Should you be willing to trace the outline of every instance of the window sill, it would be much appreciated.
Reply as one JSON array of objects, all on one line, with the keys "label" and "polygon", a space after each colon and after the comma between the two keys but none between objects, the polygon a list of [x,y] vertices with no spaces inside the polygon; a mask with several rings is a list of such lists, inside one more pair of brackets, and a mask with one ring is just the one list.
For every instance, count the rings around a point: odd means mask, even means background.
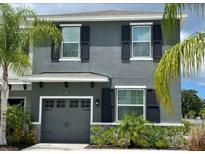
[{"label": "window sill", "polygon": [[132,61],[138,61],[136,60],[140,61],[144,61],[142,60],[148,61],[152,61],[154,59],[150,57],[134,57],[129,59]]},{"label": "window sill", "polygon": [[59,61],[81,61],[81,59],[79,58],[60,58]]}]

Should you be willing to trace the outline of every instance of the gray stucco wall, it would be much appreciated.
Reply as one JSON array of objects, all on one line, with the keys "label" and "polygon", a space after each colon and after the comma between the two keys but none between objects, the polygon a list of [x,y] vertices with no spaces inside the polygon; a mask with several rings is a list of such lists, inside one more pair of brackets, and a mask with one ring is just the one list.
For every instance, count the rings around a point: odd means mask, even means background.
[{"label": "gray stucco wall", "polygon": [[[121,63],[121,26],[125,24],[129,24],[129,22],[92,22],[88,23],[82,23],[90,26],[90,58],[89,63],[82,63],[79,61],[61,61],[57,63],[52,63],[50,58],[51,52],[51,47],[34,48],[33,59],[33,74],[44,72],[92,72],[102,74],[111,77],[112,81],[112,88],[116,85],[125,85],[127,86],[132,85],[141,86],[139,85],[147,86],[147,88],[153,88],[153,74],[157,64],[152,61],[132,61],[129,63]],[[33,84],[32,109],[32,114],[35,120],[37,120],[39,96],[44,95],[63,95],[60,89],[63,89],[63,84],[50,84],[46,83],[44,88],[39,89],[37,84]],[[161,122],[180,122],[181,118],[181,113],[180,80],[172,88],[172,93],[174,105],[174,110],[172,114],[167,114],[162,108],[161,113]],[[71,91],[72,95],[92,95],[96,97],[100,97],[101,89],[102,85],[98,87],[91,89],[87,89],[86,83],[78,83],[74,83],[70,85],[74,87]],[[179,34],[176,40],[179,41]],[[167,46],[163,46],[163,49],[167,48]],[[96,120],[99,120],[99,117],[96,117]],[[95,112],[99,111],[96,108]]]}]

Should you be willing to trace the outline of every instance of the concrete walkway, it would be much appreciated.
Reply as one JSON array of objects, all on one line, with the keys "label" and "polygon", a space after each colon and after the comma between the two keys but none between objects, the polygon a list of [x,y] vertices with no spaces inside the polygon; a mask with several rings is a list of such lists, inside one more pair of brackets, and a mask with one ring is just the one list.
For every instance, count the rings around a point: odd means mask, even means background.
[{"label": "concrete walkway", "polygon": [[64,144],[58,143],[60,144],[48,143],[40,143],[33,146],[24,149],[21,151],[70,151],[76,150],[81,151],[81,150],[86,151],[107,151],[112,152],[110,151],[116,152],[129,151],[148,152],[146,153],[155,152],[164,152],[161,154],[165,154],[163,153],[173,151],[179,152],[180,151],[185,151],[183,150],[169,150],[147,149],[87,149],[85,148],[89,145],[87,144]]},{"label": "concrete walkway", "polygon": [[41,150],[50,151],[61,151],[76,150],[81,150],[88,146],[88,144],[56,144],[50,143],[52,144],[48,143],[40,143],[35,145],[34,145],[30,147],[24,149],[21,151],[43,151]]}]

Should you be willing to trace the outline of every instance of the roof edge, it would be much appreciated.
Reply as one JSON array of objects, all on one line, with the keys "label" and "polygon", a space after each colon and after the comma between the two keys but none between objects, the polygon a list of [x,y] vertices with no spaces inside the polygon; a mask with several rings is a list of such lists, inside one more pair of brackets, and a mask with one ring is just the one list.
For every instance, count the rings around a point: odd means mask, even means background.
[{"label": "roof edge", "polygon": [[[163,14],[159,15],[121,15],[115,16],[111,15],[101,16],[72,16],[74,17],[67,16],[69,17],[63,16],[48,16],[50,17],[40,16],[44,19],[49,21],[62,22],[83,22],[90,21],[88,22],[97,21],[131,21],[136,20],[134,21],[143,20],[161,20],[163,16]],[[184,14],[181,16],[182,20],[188,17]],[[33,20],[32,18],[28,18],[28,20]]]}]

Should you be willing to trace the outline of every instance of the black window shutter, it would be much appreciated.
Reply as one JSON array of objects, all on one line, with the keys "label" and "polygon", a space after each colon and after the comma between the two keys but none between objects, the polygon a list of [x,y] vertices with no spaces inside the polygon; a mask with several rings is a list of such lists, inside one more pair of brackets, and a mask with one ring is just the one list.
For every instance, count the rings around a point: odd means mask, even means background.
[{"label": "black window shutter", "polygon": [[160,58],[161,60],[162,52],[162,34],[161,25],[159,24],[154,24],[153,27],[153,58],[154,62],[159,62]]},{"label": "black window shutter", "polygon": [[113,90],[109,88],[103,88],[102,91],[102,100],[101,115],[101,122],[113,122],[114,120],[114,90]]},{"label": "black window shutter", "polygon": [[131,37],[131,27],[128,25],[123,25],[121,29],[121,52],[122,62],[128,63],[130,60],[130,53]]},{"label": "black window shutter", "polygon": [[[54,42],[52,40],[51,47],[51,62],[58,62],[59,61],[60,53],[60,46],[56,46]],[[57,27],[57,29],[58,27],[61,32],[61,27],[56,23],[55,23]]]},{"label": "black window shutter", "polygon": [[147,100],[146,98],[147,102],[146,100],[147,104],[147,108],[146,112],[147,112],[146,116],[148,121],[158,123],[160,123],[160,107],[158,103],[157,102],[156,96],[155,94],[155,90],[153,89],[147,89],[146,93],[147,95],[146,94]]},{"label": "black window shutter", "polygon": [[55,43],[53,42],[52,41],[51,50],[51,61],[54,62],[58,62],[59,60],[60,51],[60,47],[56,47]]},{"label": "black window shutter", "polygon": [[89,62],[90,50],[90,27],[88,26],[82,26],[81,29],[81,61],[84,62]]}]

